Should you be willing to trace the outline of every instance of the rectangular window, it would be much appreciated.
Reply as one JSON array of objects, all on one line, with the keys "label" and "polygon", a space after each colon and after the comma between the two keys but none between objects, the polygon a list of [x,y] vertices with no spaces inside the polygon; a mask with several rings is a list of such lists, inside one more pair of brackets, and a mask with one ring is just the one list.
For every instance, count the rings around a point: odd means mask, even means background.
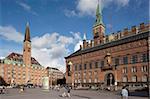
[{"label": "rectangular window", "polygon": [[92,69],[92,63],[89,64],[89,69]]},{"label": "rectangular window", "polygon": [[82,65],[80,63],[79,68],[79,70],[82,70]]},{"label": "rectangular window", "polygon": [[104,67],[104,61],[101,61],[101,67]]},{"label": "rectangular window", "polygon": [[131,63],[134,64],[138,62],[138,58],[137,55],[133,55],[131,59]]},{"label": "rectangular window", "polygon": [[83,82],[86,83],[86,79],[84,79]]},{"label": "rectangular window", "polygon": [[124,67],[122,72],[125,74],[126,72],[127,74],[127,67]]},{"label": "rectangular window", "polygon": [[128,57],[126,56],[127,57],[123,57],[123,64],[128,64]]},{"label": "rectangular window", "polygon": [[94,74],[97,78],[98,75],[98,72],[96,71],[95,70]]},{"label": "rectangular window", "polygon": [[142,54],[142,58],[141,56],[142,60],[141,58],[142,62],[147,62],[148,58],[148,55],[146,54]]},{"label": "rectangular window", "polygon": [[89,76],[92,76],[92,72],[90,70],[89,72]]},{"label": "rectangular window", "polygon": [[132,73],[137,72],[137,70],[135,66],[134,65],[131,69],[131,72],[134,72]]},{"label": "rectangular window", "polygon": [[95,68],[98,68],[98,62],[95,62]]},{"label": "rectangular window", "polygon": [[78,74],[78,78],[80,78],[81,74],[80,76],[80,71]]},{"label": "rectangular window", "polygon": [[84,68],[86,71],[86,64],[84,64]]},{"label": "rectangular window", "polygon": [[75,71],[77,71],[77,65],[75,65]]},{"label": "rectangular window", "polygon": [[119,64],[119,58],[115,58],[115,65],[118,66]]},{"label": "rectangular window", "polygon": [[147,66],[142,66],[141,69],[142,72],[147,72],[148,69]]}]

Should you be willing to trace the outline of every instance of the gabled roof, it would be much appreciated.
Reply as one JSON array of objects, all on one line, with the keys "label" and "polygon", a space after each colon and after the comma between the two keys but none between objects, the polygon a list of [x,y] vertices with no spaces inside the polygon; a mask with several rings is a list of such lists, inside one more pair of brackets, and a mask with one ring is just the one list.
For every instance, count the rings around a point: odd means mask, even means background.
[{"label": "gabled roof", "polygon": [[[12,52],[11,54],[10,54],[5,58],[10,59],[17,61],[23,62],[23,55],[21,54]],[[40,64],[35,58],[31,57],[31,64],[33,64],[40,65]]]}]

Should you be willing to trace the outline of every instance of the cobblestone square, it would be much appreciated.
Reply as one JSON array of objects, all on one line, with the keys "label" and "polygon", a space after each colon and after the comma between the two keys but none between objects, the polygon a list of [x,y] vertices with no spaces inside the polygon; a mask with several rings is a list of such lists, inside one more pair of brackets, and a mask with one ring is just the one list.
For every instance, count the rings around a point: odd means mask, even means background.
[{"label": "cobblestone square", "polygon": [[[117,94],[113,92],[104,91],[100,91],[84,90],[71,90],[71,96],[70,98],[66,97],[60,97],[60,95],[65,91],[62,89],[60,89],[60,91],[53,90],[45,91],[44,90],[39,88],[34,88],[36,89],[26,89],[25,92],[21,93],[19,93],[19,89],[7,89],[7,93],[5,94],[0,94],[0,99],[121,99],[121,97]],[[129,96],[129,99],[149,99],[145,97],[137,97]]]}]

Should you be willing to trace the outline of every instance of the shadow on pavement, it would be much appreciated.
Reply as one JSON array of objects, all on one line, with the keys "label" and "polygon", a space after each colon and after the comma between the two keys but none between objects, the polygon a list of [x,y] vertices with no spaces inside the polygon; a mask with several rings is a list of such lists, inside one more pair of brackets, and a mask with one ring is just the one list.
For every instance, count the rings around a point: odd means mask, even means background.
[{"label": "shadow on pavement", "polygon": [[148,91],[132,91],[134,92],[130,92],[129,95],[130,96],[135,96],[144,97],[148,97]]}]

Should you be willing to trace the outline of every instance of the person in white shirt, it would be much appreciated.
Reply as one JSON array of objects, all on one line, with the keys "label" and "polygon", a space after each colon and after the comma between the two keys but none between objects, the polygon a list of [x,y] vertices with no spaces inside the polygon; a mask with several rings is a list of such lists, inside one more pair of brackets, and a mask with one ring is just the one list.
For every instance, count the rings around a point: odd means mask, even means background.
[{"label": "person in white shirt", "polygon": [[128,99],[128,90],[124,87],[123,87],[121,92],[122,98],[123,99]]}]

